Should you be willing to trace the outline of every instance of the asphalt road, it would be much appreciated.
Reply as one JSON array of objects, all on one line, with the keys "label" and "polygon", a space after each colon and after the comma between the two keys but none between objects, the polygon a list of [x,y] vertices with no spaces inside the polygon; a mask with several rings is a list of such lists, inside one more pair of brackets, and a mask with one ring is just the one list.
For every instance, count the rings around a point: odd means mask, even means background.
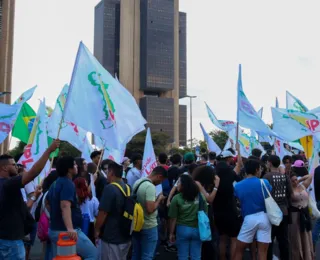
[{"label": "asphalt road", "polygon": [[[41,257],[42,248],[42,244],[37,240],[31,252],[30,260],[40,260],[44,259]],[[156,260],[177,260],[177,257],[175,253],[169,253],[163,250],[163,248],[161,248],[160,251],[160,256],[157,257]],[[320,256],[320,241],[317,245],[316,252],[317,255]],[[249,252],[246,252],[244,259],[245,260],[250,260],[251,258],[249,254]],[[278,250],[277,249],[277,243],[275,246],[275,250],[276,254],[274,257],[274,260],[276,260],[278,259],[276,255]],[[316,258],[319,259],[320,259],[320,258]]]}]

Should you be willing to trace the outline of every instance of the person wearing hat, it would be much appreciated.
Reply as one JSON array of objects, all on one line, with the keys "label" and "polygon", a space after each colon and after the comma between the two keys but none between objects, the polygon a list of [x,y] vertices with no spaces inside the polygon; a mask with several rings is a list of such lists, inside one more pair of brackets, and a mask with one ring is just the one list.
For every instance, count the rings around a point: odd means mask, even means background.
[{"label": "person wearing hat", "polygon": [[298,178],[300,178],[305,176],[309,174],[308,171],[307,167],[306,167],[304,162],[302,160],[298,160],[293,163],[295,164],[293,164],[291,169],[292,173],[296,174]]},{"label": "person wearing hat", "polygon": [[[180,175],[184,174],[186,175],[191,174],[193,173],[188,170],[192,170],[194,169],[195,161],[195,156],[193,153],[189,152],[185,154],[183,158],[184,165],[180,168]],[[174,185],[174,186],[171,190],[167,200],[167,205],[169,208],[172,199],[173,197],[176,193],[178,184],[179,184],[179,178]]]}]

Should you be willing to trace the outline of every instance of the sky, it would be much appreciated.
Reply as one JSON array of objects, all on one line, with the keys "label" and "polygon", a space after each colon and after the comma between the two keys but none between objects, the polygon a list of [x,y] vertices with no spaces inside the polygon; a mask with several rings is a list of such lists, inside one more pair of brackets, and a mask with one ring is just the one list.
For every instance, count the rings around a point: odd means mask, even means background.
[{"label": "sky", "polygon": [[[278,97],[280,107],[285,107],[285,90],[289,91],[296,96],[310,109],[319,106],[320,66],[320,37],[318,37],[320,18],[317,12],[318,6],[316,1],[255,1],[246,1],[180,0],[180,10],[187,13],[187,94],[198,96],[193,101],[193,138],[202,139],[202,133],[198,123],[202,122],[207,131],[215,129],[207,115],[204,102],[207,102],[218,119],[229,120],[236,120],[236,98],[238,63],[242,64],[243,89],[248,98],[256,109],[264,108],[263,120],[268,123],[272,122],[270,106],[275,106],[275,98]],[[83,41],[92,52],[93,50],[94,28],[94,7],[100,0],[16,0],[14,51],[13,64],[13,101],[24,91],[38,84],[38,88],[30,103],[36,111],[39,104],[39,98],[46,98],[47,105],[54,107],[55,101],[64,84],[69,82],[79,42]],[[184,99],[179,103],[188,105],[188,120],[189,118],[189,99]],[[190,132],[188,121],[188,137]]]}]

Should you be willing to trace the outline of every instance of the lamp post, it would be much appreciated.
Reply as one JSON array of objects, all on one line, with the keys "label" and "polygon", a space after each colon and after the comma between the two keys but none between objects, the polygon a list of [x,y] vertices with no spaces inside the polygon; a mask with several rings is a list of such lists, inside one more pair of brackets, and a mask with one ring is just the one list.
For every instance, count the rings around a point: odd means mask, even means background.
[{"label": "lamp post", "polygon": [[192,127],[192,99],[197,98],[197,96],[193,96],[187,95],[182,98],[189,98],[190,100],[190,131],[191,145],[191,149],[193,149],[193,142]]}]

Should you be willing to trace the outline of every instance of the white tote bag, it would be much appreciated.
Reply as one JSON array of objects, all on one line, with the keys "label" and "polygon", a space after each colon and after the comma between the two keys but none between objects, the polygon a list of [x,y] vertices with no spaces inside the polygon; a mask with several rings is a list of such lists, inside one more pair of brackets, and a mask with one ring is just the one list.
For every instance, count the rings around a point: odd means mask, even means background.
[{"label": "white tote bag", "polygon": [[[261,184],[262,193],[264,197],[266,210],[269,220],[270,221],[272,225],[279,226],[283,218],[283,214],[277,203],[275,201],[271,195],[263,180],[260,180]],[[266,190],[268,194],[268,197],[265,196],[265,194],[264,190]]]}]

